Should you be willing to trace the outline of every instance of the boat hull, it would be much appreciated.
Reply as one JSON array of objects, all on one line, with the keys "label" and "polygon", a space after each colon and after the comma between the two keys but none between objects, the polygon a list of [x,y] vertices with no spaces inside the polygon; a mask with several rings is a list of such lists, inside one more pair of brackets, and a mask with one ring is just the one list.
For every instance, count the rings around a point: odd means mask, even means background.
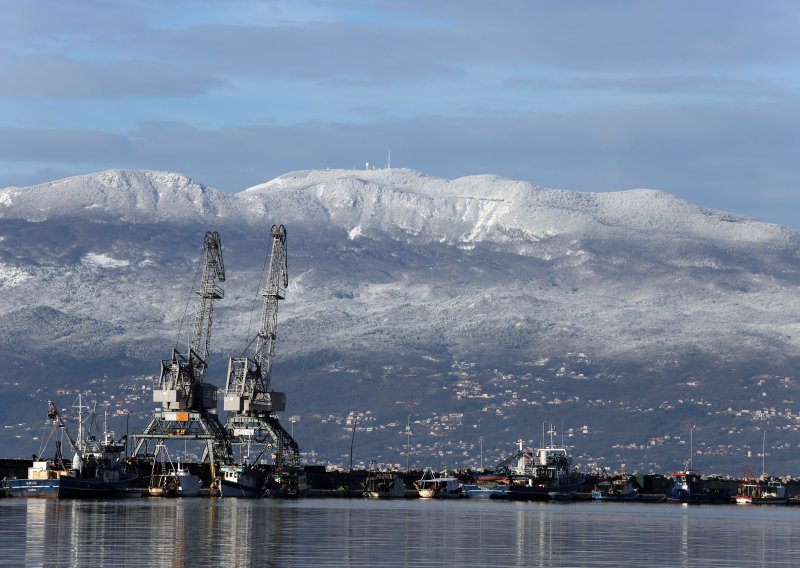
[{"label": "boat hull", "polygon": [[264,492],[265,480],[263,474],[259,471],[249,467],[237,466],[223,466],[221,469],[221,477],[219,480],[220,497],[256,498],[263,496]]},{"label": "boat hull", "polygon": [[468,485],[463,487],[462,491],[465,497],[472,499],[487,499],[496,498],[500,499],[504,498],[507,492],[507,486],[498,486],[491,488],[482,487],[477,485]]},{"label": "boat hull", "polygon": [[0,482],[5,490],[7,495],[11,497],[40,498],[73,498],[78,499],[87,498],[112,498],[125,496],[137,476],[128,477],[120,480],[110,481],[98,479],[78,478],[63,476],[59,479],[13,479]]},{"label": "boat hull", "polygon": [[154,484],[149,487],[148,491],[150,496],[157,497],[191,497],[199,495],[202,484],[199,476],[191,474],[180,474],[176,475],[157,476]]},{"label": "boat hull", "polygon": [[737,496],[735,500],[737,504],[769,505],[784,505],[788,504],[788,498],[782,497],[757,497]]},{"label": "boat hull", "polygon": [[633,501],[638,500],[639,496],[637,492],[614,494],[604,493],[597,491],[592,491],[591,496],[593,500],[610,501]]},{"label": "boat hull", "polygon": [[583,481],[562,485],[543,486],[515,485],[511,485],[503,495],[493,496],[491,498],[500,498],[513,500],[532,501],[567,500],[572,499]]},{"label": "boat hull", "polygon": [[260,491],[260,486],[235,482],[227,480],[223,480],[220,484],[220,496],[227,498],[235,497],[242,498],[254,498],[259,497]]}]

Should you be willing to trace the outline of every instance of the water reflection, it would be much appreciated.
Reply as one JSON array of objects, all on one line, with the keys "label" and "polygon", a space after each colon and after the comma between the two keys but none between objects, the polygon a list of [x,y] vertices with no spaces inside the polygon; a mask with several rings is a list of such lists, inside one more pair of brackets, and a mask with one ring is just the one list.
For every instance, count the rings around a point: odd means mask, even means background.
[{"label": "water reflection", "polygon": [[5,543],[0,564],[34,566],[142,565],[193,568],[208,566],[322,566],[546,566],[766,566],[795,565],[800,546],[800,508],[769,508],[728,506],[688,507],[661,505],[573,503],[555,504],[476,502],[323,500],[279,501],[199,499],[132,499],[117,501],[83,501],[19,499],[0,499],[0,542]]}]

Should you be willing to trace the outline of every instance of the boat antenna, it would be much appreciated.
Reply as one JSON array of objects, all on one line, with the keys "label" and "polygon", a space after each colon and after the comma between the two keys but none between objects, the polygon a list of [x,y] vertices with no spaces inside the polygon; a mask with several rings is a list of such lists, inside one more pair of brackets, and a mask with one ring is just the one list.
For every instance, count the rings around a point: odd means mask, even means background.
[{"label": "boat antenna", "polygon": [[689,471],[693,471],[693,425],[690,429],[690,454],[688,462],[689,466]]},{"label": "boat antenna", "polygon": [[762,439],[762,479],[766,478],[765,477],[765,440],[766,432],[764,429]]}]

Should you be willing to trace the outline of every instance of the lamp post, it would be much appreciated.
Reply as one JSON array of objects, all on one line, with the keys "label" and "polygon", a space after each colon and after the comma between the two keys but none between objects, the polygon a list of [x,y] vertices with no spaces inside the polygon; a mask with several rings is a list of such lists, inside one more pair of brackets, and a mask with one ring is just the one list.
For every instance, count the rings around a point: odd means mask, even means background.
[{"label": "lamp post", "polygon": [[294,423],[297,421],[296,417],[292,417],[291,419],[290,417],[291,429],[291,435],[293,439],[294,437]]}]

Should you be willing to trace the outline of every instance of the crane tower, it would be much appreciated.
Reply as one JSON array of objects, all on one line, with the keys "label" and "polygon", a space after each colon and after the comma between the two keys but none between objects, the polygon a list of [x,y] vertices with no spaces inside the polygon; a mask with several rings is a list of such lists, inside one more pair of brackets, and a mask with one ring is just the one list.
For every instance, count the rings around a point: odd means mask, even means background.
[{"label": "crane tower", "polygon": [[235,440],[271,444],[275,452],[275,467],[300,465],[299,448],[292,436],[282,427],[275,413],[286,410],[286,393],[274,391],[271,387],[272,360],[277,326],[278,301],[284,299],[288,280],[286,230],[283,225],[273,225],[271,230],[272,246],[262,304],[260,327],[255,339],[255,349],[251,357],[230,358],[224,397],[224,410],[230,412],[226,428],[232,434]]},{"label": "crane tower", "polygon": [[219,233],[205,232],[202,262],[203,267],[193,333],[187,356],[173,348],[171,359],[161,361],[161,369],[158,384],[153,386],[153,401],[161,404],[161,409],[156,411],[154,417],[142,433],[138,434],[133,456],[151,455],[142,447],[151,439],[161,442],[168,439],[180,439],[203,440],[207,444],[202,459],[210,461],[213,475],[216,462],[232,463],[232,448],[226,431],[215,413],[209,411],[217,409],[217,387],[205,382],[207,371],[214,301],[224,297],[224,292],[216,283],[226,281]]}]

